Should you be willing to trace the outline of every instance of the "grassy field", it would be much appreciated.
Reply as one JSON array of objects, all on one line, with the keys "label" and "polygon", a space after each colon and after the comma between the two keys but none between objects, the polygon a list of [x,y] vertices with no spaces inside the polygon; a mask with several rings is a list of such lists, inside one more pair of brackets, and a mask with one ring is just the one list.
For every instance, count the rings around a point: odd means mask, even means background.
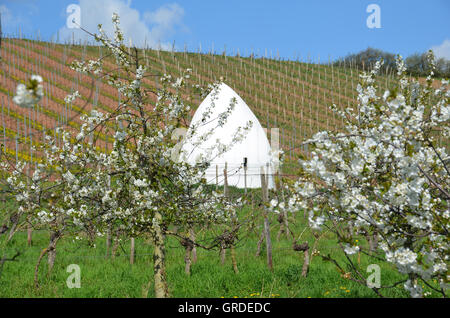
[{"label": "grassy field", "polygon": [[[225,265],[221,265],[218,250],[198,250],[198,260],[192,267],[191,277],[184,273],[184,250],[179,241],[170,236],[167,240],[167,274],[171,297],[234,298],[299,297],[303,298],[338,297],[376,297],[375,293],[363,286],[344,278],[337,270],[336,266],[317,255],[313,257],[307,278],[302,278],[301,273],[303,261],[303,254],[292,249],[292,242],[284,236],[277,240],[278,224],[274,219],[271,226],[274,272],[270,271],[266,264],[266,257],[264,247],[259,257],[255,257],[260,221],[256,221],[255,231],[243,233],[236,250],[239,273],[234,274],[228,249]],[[55,266],[52,273],[48,276],[46,258],[41,263],[39,274],[39,289],[34,286],[34,268],[40,252],[48,244],[49,234],[45,231],[36,231],[33,235],[33,245],[28,248],[26,232],[18,232],[8,250],[12,253],[16,250],[23,252],[16,262],[6,262],[0,280],[0,297],[154,297],[153,282],[152,246],[143,238],[136,239],[136,261],[132,266],[129,261],[129,240],[123,237],[115,259],[106,258],[106,244],[103,238],[97,239],[94,247],[88,245],[86,240],[77,240],[73,237],[66,236],[59,242]],[[362,254],[360,259],[362,270],[373,262],[381,266],[381,285],[390,285],[402,277],[388,264],[370,259]],[[329,254],[339,261],[343,261],[343,254],[337,247],[336,241],[331,233],[326,233],[318,242],[316,248],[322,256]],[[69,289],[65,283],[70,274],[66,271],[69,264],[78,264],[81,270],[81,288]],[[291,219],[290,227],[298,236],[307,226],[302,212]],[[401,285],[383,292],[386,297],[408,297]],[[308,241],[311,247],[315,239],[307,227],[299,241]],[[357,255],[352,256],[356,262]],[[429,297],[438,296],[432,293]]]}]

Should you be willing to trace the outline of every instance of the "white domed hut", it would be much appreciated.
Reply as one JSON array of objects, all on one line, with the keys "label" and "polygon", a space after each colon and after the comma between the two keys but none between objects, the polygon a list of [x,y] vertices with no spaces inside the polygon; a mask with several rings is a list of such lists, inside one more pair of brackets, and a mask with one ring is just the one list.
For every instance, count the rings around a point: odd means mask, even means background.
[{"label": "white domed hut", "polygon": [[[224,185],[224,170],[226,165],[228,185],[240,188],[261,188],[261,166],[268,175],[268,188],[274,188],[273,171],[271,158],[271,148],[265,132],[257,118],[240,96],[226,84],[221,83],[217,91],[213,90],[199,106],[192,119],[187,135],[189,137],[193,127],[197,127],[191,139],[185,141],[181,149],[186,156],[184,160],[194,164],[200,155],[206,156],[208,149],[214,146],[219,141],[223,144],[232,146],[226,152],[218,156],[213,154],[210,165],[206,172],[205,178],[209,184]],[[249,120],[253,124],[240,142],[231,145],[232,140],[239,127],[245,128]],[[226,112],[233,100],[235,104],[234,108],[228,116],[224,125],[219,127],[219,115]],[[212,134],[199,144],[199,138],[212,130]],[[202,122],[207,112],[211,112],[208,119]]]}]

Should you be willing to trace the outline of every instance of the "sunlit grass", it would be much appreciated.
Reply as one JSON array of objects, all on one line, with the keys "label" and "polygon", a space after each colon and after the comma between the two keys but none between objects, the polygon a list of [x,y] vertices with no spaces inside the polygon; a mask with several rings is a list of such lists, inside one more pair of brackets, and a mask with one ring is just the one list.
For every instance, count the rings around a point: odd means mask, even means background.
[{"label": "sunlit grass", "polygon": [[[332,263],[324,261],[319,255],[313,256],[309,272],[306,278],[301,276],[303,255],[292,250],[291,241],[284,237],[276,241],[277,225],[273,225],[272,234],[274,272],[268,270],[264,248],[259,257],[255,257],[258,235],[254,233],[247,234],[236,249],[239,274],[234,273],[228,251],[225,265],[221,265],[218,250],[198,250],[198,260],[192,267],[190,277],[184,273],[184,250],[175,238],[167,238],[167,274],[171,297],[273,298],[310,297],[315,298],[344,297],[376,297],[375,293],[363,286],[343,277]],[[105,238],[98,238],[94,247],[89,246],[85,240],[77,240],[71,237],[64,237],[58,246],[55,266],[51,274],[47,275],[46,259],[42,262],[39,273],[39,289],[34,286],[34,268],[40,252],[47,245],[49,237],[47,231],[34,232],[32,247],[26,247],[26,233],[18,233],[13,240],[13,248],[23,252],[16,262],[6,262],[0,281],[0,297],[133,297],[154,296],[152,282],[153,277],[152,246],[141,237],[136,240],[136,260],[134,265],[129,264],[129,241],[124,237],[115,259],[105,259]],[[329,254],[342,262],[343,258],[331,233],[327,233],[316,246],[321,255]],[[70,274],[66,270],[69,264],[78,264],[81,269],[81,289],[68,289],[66,282]],[[380,263],[382,285],[389,285],[401,277],[389,264]],[[388,297],[408,297],[401,285],[383,293]],[[296,232],[305,226],[303,215],[298,214],[291,226]],[[361,255],[361,268],[364,268],[373,261]],[[307,230],[301,240],[313,242],[313,236]]]}]

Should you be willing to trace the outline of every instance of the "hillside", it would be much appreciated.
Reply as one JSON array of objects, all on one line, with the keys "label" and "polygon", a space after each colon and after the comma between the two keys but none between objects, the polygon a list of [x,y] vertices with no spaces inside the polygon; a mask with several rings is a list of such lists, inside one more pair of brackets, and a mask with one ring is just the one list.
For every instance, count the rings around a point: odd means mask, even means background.
[{"label": "hillside", "polygon": [[[193,70],[192,80],[201,85],[208,84],[222,77],[247,103],[260,121],[263,127],[273,128],[277,126],[280,130],[280,142],[288,160],[293,160],[302,152],[308,151],[297,146],[317,131],[327,129],[332,130],[342,128],[342,122],[327,107],[334,103],[341,109],[355,104],[359,70],[333,64],[308,63],[303,61],[286,61],[261,57],[246,57],[186,52],[171,52],[149,49],[138,52],[152,74],[157,75],[145,79],[144,85],[153,89],[158,83],[157,78],[165,72],[175,76],[188,67]],[[80,113],[87,113],[94,107],[102,111],[112,110],[119,100],[117,91],[104,82],[96,82],[88,76],[78,74],[70,69],[68,65],[75,59],[80,60],[98,58],[103,52],[98,46],[66,45],[23,39],[5,38],[2,42],[1,53],[2,61],[0,69],[0,100],[2,112],[0,138],[4,140],[5,149],[10,156],[34,162],[37,158],[30,147],[42,141],[44,130],[54,132],[57,125],[66,125],[75,131],[80,127]],[[11,101],[18,83],[27,80],[32,74],[40,74],[44,80],[45,97],[35,110],[23,110]],[[80,92],[82,99],[77,99],[73,105],[66,105],[63,97],[76,90]],[[390,86],[393,74],[386,74],[379,77],[380,88],[384,89]],[[98,146],[106,149],[111,142],[110,136],[100,134]],[[113,69],[113,60],[106,58],[105,69]]]}]

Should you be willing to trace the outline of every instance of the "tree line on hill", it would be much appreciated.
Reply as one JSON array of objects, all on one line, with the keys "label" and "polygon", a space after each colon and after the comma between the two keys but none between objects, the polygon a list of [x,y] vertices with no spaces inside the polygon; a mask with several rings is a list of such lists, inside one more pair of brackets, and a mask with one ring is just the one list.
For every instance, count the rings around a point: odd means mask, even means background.
[{"label": "tree line on hill", "polygon": [[[395,69],[396,64],[395,59],[396,55],[385,51],[369,47],[367,49],[357,53],[350,54],[334,62],[336,66],[344,64],[345,66],[354,67],[361,69],[366,69],[371,68],[381,57],[385,61],[381,71],[391,70]],[[415,53],[409,56],[405,60],[405,64],[409,75],[423,77],[428,75],[429,71],[429,66],[427,62],[426,53]],[[436,66],[435,77],[450,77],[450,60],[443,58],[436,58]]]}]

